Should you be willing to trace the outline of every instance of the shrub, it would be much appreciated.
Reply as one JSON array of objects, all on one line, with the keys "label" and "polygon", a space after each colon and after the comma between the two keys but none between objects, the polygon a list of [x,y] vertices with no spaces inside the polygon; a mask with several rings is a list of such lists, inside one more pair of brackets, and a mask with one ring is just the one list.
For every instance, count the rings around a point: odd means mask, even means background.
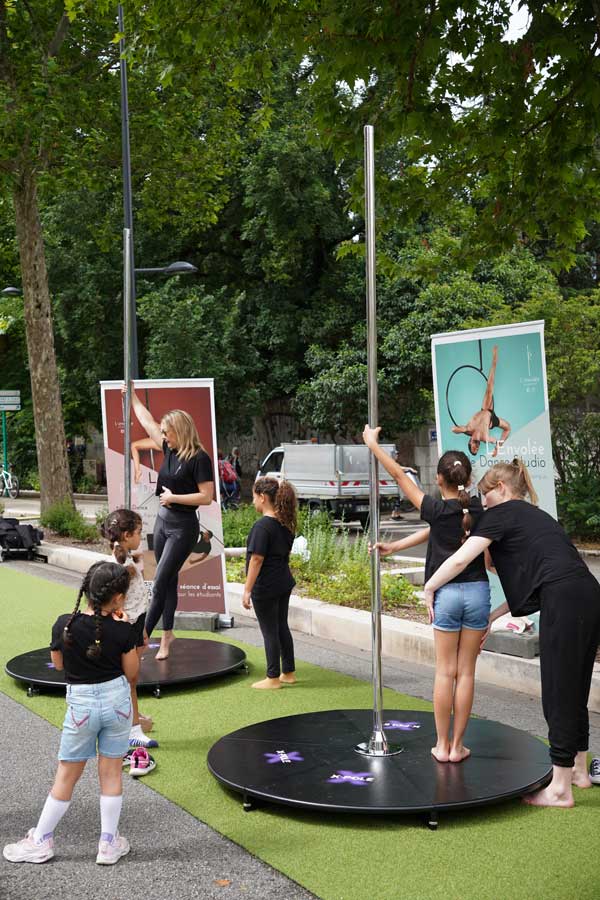
[{"label": "shrub", "polygon": [[40,491],[40,482],[39,475],[37,470],[30,470],[25,476],[23,480],[23,486],[27,486],[31,490],[38,492]]},{"label": "shrub", "polygon": [[598,516],[600,505],[600,413],[588,413],[579,420],[571,418],[557,419],[554,430],[554,439],[553,443],[557,466],[561,479],[557,487],[557,497],[559,516],[562,524],[570,535],[589,539],[600,538],[600,520]]},{"label": "shrub", "polygon": [[68,536],[80,541],[88,542],[98,538],[97,528],[87,523],[80,511],[74,508],[67,498],[50,506],[40,517],[41,524],[60,535]]},{"label": "shrub", "polygon": [[0,516],[2,516],[4,514],[5,506],[1,499],[0,500]]},{"label": "shrub", "polygon": [[246,541],[253,524],[259,517],[252,504],[243,504],[236,510],[225,510],[222,514],[224,543],[225,547],[242,547],[246,545]]}]

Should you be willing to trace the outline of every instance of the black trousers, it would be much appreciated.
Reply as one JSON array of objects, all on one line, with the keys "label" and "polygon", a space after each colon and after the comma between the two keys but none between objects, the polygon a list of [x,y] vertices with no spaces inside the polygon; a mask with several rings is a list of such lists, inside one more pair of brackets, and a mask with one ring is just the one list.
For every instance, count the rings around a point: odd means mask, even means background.
[{"label": "black trousers", "polygon": [[550,755],[553,765],[572,768],[576,752],[589,750],[589,720],[587,706],[594,663],[600,640],[600,585],[590,573],[580,576],[544,585],[541,590],[540,635],[540,662],[543,711],[549,728]]},{"label": "black trousers", "polygon": [[253,597],[252,601],[264,641],[267,664],[267,677],[272,678],[278,678],[282,671],[288,673],[295,671],[294,650],[293,640],[288,624],[289,599],[291,590],[281,595],[259,599]]},{"label": "black trousers", "polygon": [[162,509],[155,522],[154,537],[154,552],[158,564],[154,580],[152,600],[146,618],[146,630],[150,636],[162,614],[164,630],[172,630],[174,621],[174,616],[177,606],[178,577],[179,571],[198,540],[199,534],[199,523],[195,514]]}]

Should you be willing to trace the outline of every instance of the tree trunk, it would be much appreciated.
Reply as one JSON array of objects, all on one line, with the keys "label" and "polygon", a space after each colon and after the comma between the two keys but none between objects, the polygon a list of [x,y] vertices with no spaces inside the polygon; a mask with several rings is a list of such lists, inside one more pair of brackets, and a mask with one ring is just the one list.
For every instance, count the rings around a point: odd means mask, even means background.
[{"label": "tree trunk", "polygon": [[50,297],[43,239],[37,199],[37,184],[35,171],[28,166],[20,174],[14,192],[15,216],[23,286],[26,333],[31,382],[42,513],[55,502],[66,499],[72,503],[72,488],[67,455],[58,370],[56,362]]}]

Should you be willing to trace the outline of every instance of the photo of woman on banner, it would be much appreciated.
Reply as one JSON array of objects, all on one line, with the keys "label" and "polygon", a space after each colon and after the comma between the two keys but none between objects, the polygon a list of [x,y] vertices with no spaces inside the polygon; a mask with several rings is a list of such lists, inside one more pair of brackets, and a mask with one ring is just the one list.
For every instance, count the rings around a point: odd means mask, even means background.
[{"label": "photo of woman on banner", "polygon": [[[214,497],[214,475],[211,459],[200,441],[194,421],[187,412],[177,409],[166,412],[159,424],[132,390],[132,410],[149,437],[133,442],[131,449],[134,466],[136,482],[140,479],[140,467],[139,452],[145,450],[161,450],[164,458],[158,474],[155,492],[160,504],[153,535],[153,548],[157,564],[153,587],[153,594],[146,621],[147,634],[151,634],[162,615],[163,634],[156,660],[168,659],[171,644],[174,639],[173,626],[178,594],[178,576],[188,557],[199,545],[200,529],[197,511],[199,507],[210,505]],[[201,553],[210,553],[210,542],[203,537]]]},{"label": "photo of woman on banner", "polygon": [[[498,356],[498,348],[494,345],[492,353],[492,362],[487,379],[486,388],[482,402],[481,409],[474,413],[465,426],[454,425],[451,430],[457,434],[465,434],[469,436],[468,447],[471,455],[475,456],[479,451],[481,443],[491,443],[495,445],[492,455],[494,458],[498,452],[498,444],[504,442],[510,434],[511,429],[509,423],[498,416],[494,410],[494,400],[493,396],[495,376]],[[489,432],[495,428],[502,428],[502,436],[498,439],[492,437]]]}]

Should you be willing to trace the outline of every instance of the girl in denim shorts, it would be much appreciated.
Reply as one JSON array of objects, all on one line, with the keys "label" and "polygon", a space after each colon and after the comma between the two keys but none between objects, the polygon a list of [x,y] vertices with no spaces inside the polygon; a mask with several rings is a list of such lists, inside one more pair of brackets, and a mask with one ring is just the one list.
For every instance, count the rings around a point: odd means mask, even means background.
[{"label": "girl in denim shorts", "polygon": [[[437,741],[431,752],[438,762],[461,762],[471,754],[462,742],[473,704],[475,667],[481,643],[486,634],[491,611],[490,592],[484,556],[481,552],[455,579],[435,593],[428,605],[429,621],[433,624],[436,661],[433,697]],[[459,549],[483,513],[480,500],[467,494],[472,469],[468,457],[460,451],[448,451],[440,458],[437,469],[437,483],[443,496],[441,500],[425,494],[378,443],[379,430],[366,426],[362,438],[430,526],[400,541],[376,544],[383,556],[428,541],[425,570],[426,582],[443,563]]]},{"label": "girl in denim shorts", "polygon": [[[97,757],[100,786],[101,833],[96,861],[100,864],[114,864],[130,850],[128,841],[117,832],[122,803],[122,758],[127,753],[132,716],[132,704],[128,679],[135,678],[139,665],[132,626],[115,618],[111,615],[122,607],[129,584],[129,574],[123,566],[108,561],[93,564],[84,578],[73,613],[60,616],[52,628],[51,659],[56,669],[64,669],[67,683],[67,705],[58,757],[59,762],[55,780],[36,827],[30,829],[26,837],[17,843],[4,846],[4,857],[11,862],[43,863],[54,856],[53,841],[54,830],[70,805],[72,794],[88,760]],[[79,607],[84,594],[88,607],[80,612]]]}]

